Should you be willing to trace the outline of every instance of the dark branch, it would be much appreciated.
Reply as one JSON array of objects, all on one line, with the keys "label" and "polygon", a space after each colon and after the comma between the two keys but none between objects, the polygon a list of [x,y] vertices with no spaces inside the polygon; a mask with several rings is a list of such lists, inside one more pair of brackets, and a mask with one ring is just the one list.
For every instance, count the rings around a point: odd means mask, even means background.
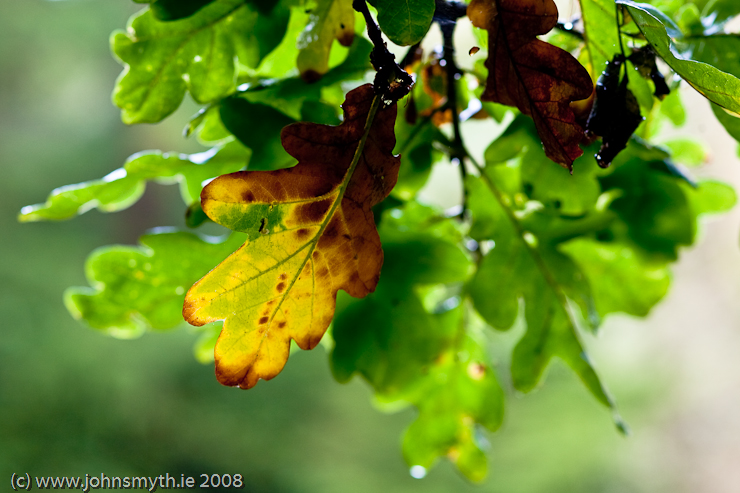
[{"label": "dark branch", "polygon": [[422,56],[421,43],[422,42],[418,42],[410,47],[405,55],[399,64],[404,69],[415,63],[416,61],[420,61]]},{"label": "dark branch", "polygon": [[441,27],[445,24],[455,24],[458,19],[467,15],[467,5],[462,2],[455,1],[435,0],[435,11],[433,21],[438,23]]},{"label": "dark branch", "polygon": [[445,110],[449,109],[452,113],[453,135],[450,152],[450,160],[459,166],[463,189],[463,201],[460,215],[464,216],[467,209],[467,200],[468,192],[466,184],[467,173],[464,162],[466,154],[461,135],[457,96],[457,83],[462,73],[455,63],[455,52],[453,40],[457,19],[466,15],[466,5],[459,2],[446,2],[442,0],[437,0],[434,20],[439,24],[443,37],[443,57],[447,79],[447,100],[444,106]]},{"label": "dark branch", "polygon": [[375,92],[383,97],[386,104],[394,103],[408,94],[413,83],[413,79],[395,62],[395,57],[388,49],[382,38],[381,32],[371,15],[365,0],[353,0],[353,8],[364,16],[367,26],[368,35],[374,46],[370,56],[372,64],[376,71],[374,82]]}]

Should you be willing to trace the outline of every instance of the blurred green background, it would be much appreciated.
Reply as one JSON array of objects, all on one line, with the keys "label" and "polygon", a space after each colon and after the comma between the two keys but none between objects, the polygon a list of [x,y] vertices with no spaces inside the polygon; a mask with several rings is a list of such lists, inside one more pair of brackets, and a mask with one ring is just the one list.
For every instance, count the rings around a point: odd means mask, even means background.
[{"label": "blurred green background", "polygon": [[[523,397],[509,389],[503,347],[510,347],[517,334],[491,335],[498,372],[509,394],[504,428],[490,439],[490,475],[483,485],[470,485],[444,462],[421,480],[411,478],[400,454],[400,436],[413,417],[413,410],[386,415],[373,407],[367,387],[357,379],[345,386],[333,382],[323,347],[293,355],[281,376],[248,391],[224,388],[215,381],[212,365],[197,364],[191,353],[196,335],[187,328],[130,341],[115,340],[78,325],[63,308],[62,292],[69,285],[86,285],[82,265],[94,247],[116,243],[133,244],[146,229],[158,226],[185,226],[177,187],[151,185],[138,205],[111,216],[94,211],[68,222],[19,225],[15,216],[22,206],[43,201],[51,188],[100,177],[122,165],[126,157],[145,148],[194,152],[201,147],[180,137],[185,121],[196,108],[191,102],[158,126],[125,127],[109,98],[119,67],[108,51],[108,35],[139,7],[128,0],[0,0],[0,232],[0,477],[4,483],[12,473],[36,475],[133,475],[241,473],[250,492],[420,492],[453,491],[528,492],[740,492],[740,366],[738,337],[740,270],[737,210],[705,228],[705,245],[684,255],[670,296],[647,321],[609,319],[598,338],[588,341],[597,366],[615,396],[633,434],[626,438],[617,433],[609,415],[561,364],[553,364],[543,388]],[[740,186],[735,147],[714,124],[701,98],[693,98],[691,131],[712,145],[714,159],[706,172]]]}]

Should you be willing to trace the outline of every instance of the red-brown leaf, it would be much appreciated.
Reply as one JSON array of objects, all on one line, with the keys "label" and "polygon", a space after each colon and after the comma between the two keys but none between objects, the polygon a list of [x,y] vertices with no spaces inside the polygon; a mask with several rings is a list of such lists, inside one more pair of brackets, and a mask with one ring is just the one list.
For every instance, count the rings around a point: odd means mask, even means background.
[{"label": "red-brown leaf", "polygon": [[476,27],[488,30],[489,54],[486,64],[489,74],[482,99],[517,107],[523,113],[532,117],[549,158],[572,171],[572,161],[583,153],[578,144],[583,139],[583,130],[576,120],[569,103],[590,97],[593,89],[591,78],[585,68],[569,53],[535,37],[549,32],[557,22],[558,12],[553,0],[472,0],[468,7],[468,16]]}]

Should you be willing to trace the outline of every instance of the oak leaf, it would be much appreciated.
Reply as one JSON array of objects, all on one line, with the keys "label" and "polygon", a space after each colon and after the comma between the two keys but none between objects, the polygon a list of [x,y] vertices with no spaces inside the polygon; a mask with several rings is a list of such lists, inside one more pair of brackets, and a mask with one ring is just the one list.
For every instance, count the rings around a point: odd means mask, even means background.
[{"label": "oak leaf", "polygon": [[329,69],[329,59],[333,43],[335,39],[343,46],[348,47],[352,45],[355,33],[355,14],[351,0],[319,0],[315,9],[311,12],[307,26],[298,39],[297,44],[300,49],[296,63],[302,78],[308,82],[317,82]]},{"label": "oak leaf", "polygon": [[283,147],[300,162],[293,168],[271,171],[237,172],[217,178],[204,189],[201,196],[203,209],[213,220],[233,230],[248,233],[248,239],[243,246],[193,286],[186,295],[183,311],[184,318],[194,326],[225,319],[215,350],[216,376],[222,384],[250,388],[261,378],[267,380],[277,375],[287,362],[291,338],[304,350],[316,346],[333,318],[337,291],[342,289],[354,297],[363,297],[375,290],[383,260],[383,254],[371,207],[386,198],[397,181],[400,159],[392,155],[396,106],[380,109],[380,99],[374,96],[372,85],[367,84],[348,93],[344,105],[344,122],[338,126],[298,123],[284,127],[281,136]]},{"label": "oak leaf", "polygon": [[488,30],[489,55],[485,64],[489,72],[482,99],[516,107],[523,113],[532,117],[549,158],[572,171],[572,162],[583,153],[578,144],[583,139],[583,129],[576,121],[574,114],[569,106],[571,102],[588,98],[592,94],[593,86],[587,70],[569,53],[548,43],[539,40],[535,37],[549,32],[557,23],[558,13],[554,0],[473,0],[468,7],[468,15],[474,26]]}]

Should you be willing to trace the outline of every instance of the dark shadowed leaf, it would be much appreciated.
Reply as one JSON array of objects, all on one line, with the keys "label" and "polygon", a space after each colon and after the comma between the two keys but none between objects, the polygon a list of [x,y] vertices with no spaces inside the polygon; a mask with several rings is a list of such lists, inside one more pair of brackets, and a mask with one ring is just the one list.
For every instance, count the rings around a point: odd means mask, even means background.
[{"label": "dark shadowed leaf", "polygon": [[622,76],[626,61],[622,55],[618,53],[611,61],[607,63],[607,67],[598,80],[596,87],[595,101],[586,124],[586,130],[594,135],[602,137],[602,145],[595,157],[599,166],[603,168],[608,167],[617,155],[626,147],[627,143],[643,120],[638,102],[628,87],[628,79],[626,74]]}]

